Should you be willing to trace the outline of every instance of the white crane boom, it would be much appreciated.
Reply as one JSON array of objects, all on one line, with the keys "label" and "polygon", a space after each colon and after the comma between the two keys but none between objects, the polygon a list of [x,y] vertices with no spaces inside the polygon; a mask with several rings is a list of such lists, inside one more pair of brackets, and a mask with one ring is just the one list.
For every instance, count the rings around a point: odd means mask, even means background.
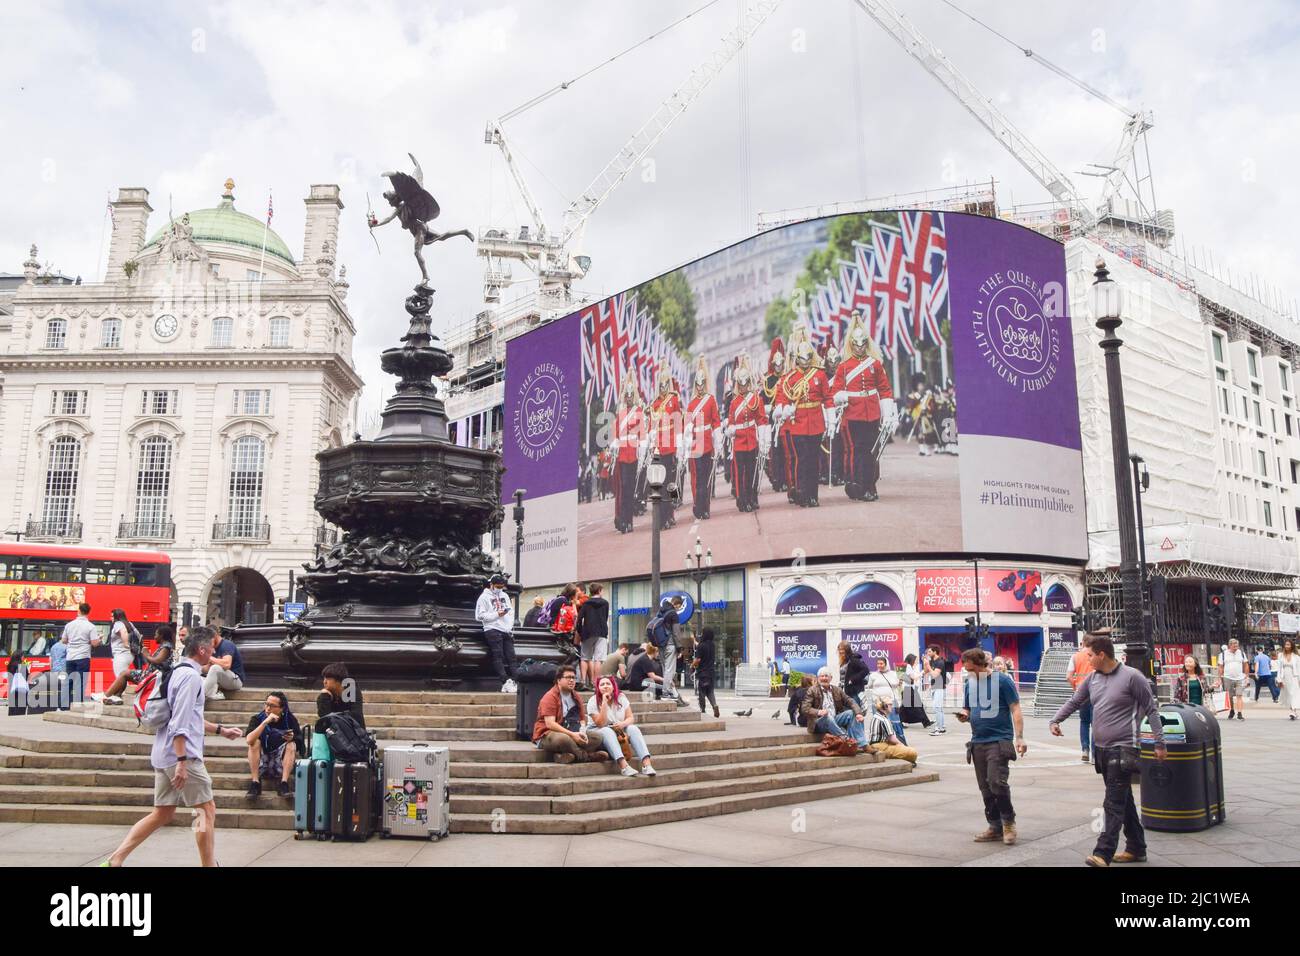
[{"label": "white crane boom", "polygon": [[[1124,184],[1129,166],[1139,139],[1152,125],[1150,114],[1142,110],[1131,115],[1124,127],[1120,142],[1114,158],[1105,175],[1102,194],[1098,204],[1099,215],[1105,216],[1110,210],[1112,201],[1117,195]],[[1153,216],[1157,210],[1143,210]]]},{"label": "white crane boom", "polygon": [[545,232],[545,223],[541,212],[516,162],[501,125],[501,121],[489,121],[485,133],[485,142],[499,147],[506,164],[539,232]]},{"label": "white crane boom", "polygon": [[1056,200],[1068,208],[1084,229],[1091,228],[1096,218],[1067,175],[1059,169],[984,96],[966,76],[959,71],[945,55],[886,0],[853,0],[861,9],[877,23],[966,108]]},{"label": "white crane boom", "polygon": [[760,0],[747,10],[742,23],[724,37],[721,46],[693,71],[685,80],[660,106],[641,128],[635,132],[564,213],[561,243],[568,244],[574,237],[579,237],[587,219],[609,196],[663,136],[675,120],[683,113],[780,5],[783,0]]}]

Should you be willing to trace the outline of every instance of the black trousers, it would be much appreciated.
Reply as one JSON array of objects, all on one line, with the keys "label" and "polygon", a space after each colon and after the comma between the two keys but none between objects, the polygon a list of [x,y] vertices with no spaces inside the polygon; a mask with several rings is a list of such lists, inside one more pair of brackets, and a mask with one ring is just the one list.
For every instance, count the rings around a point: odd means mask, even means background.
[{"label": "black trousers", "polygon": [[637,462],[620,462],[615,465],[614,481],[615,513],[615,528],[620,531],[631,531],[636,502],[635,492],[637,468]]},{"label": "black trousers", "polygon": [[733,451],[733,487],[736,493],[737,506],[740,511],[751,511],[757,508],[758,502],[756,483],[757,451]]},{"label": "black trousers", "polygon": [[782,440],[774,440],[770,451],[766,469],[769,481],[774,491],[785,491],[788,485],[786,470],[786,455]]},{"label": "black trousers", "polygon": [[1001,740],[988,743],[971,743],[972,760],[978,785],[983,799],[986,819],[992,829],[1001,830],[1004,825],[1015,825],[1015,813],[1011,800],[1009,781],[1009,763],[1016,757],[1012,741]]},{"label": "black trousers", "polygon": [[879,464],[874,452],[875,445],[880,433],[879,421],[847,420],[842,431],[845,435],[844,452],[844,467],[847,480],[846,491],[851,498],[860,498],[869,493],[876,494],[879,474]]},{"label": "black trousers", "polygon": [[714,466],[714,457],[711,452],[689,459],[689,465],[693,502],[693,513],[696,518],[709,518],[712,490],[712,478]]},{"label": "black trousers", "polygon": [[718,707],[714,696],[713,681],[712,677],[707,678],[702,678],[697,676],[697,692],[701,713],[705,712],[705,700],[707,699],[714,709]]},{"label": "black trousers", "polygon": [[1125,850],[1140,856],[1146,853],[1145,831],[1141,824],[1132,791],[1132,775],[1121,768],[1122,747],[1096,748],[1095,753],[1096,770],[1103,776],[1105,785],[1103,829],[1096,842],[1094,853],[1109,862],[1116,852],[1121,828],[1125,839]]},{"label": "black trousers", "polygon": [[488,648],[494,675],[503,682],[508,678],[513,678],[516,658],[512,634],[485,627],[483,634]]},{"label": "black trousers", "polygon": [[821,449],[822,434],[798,435],[791,436],[794,457],[793,470],[795,481],[795,502],[806,507],[818,502],[820,463],[823,456]]}]

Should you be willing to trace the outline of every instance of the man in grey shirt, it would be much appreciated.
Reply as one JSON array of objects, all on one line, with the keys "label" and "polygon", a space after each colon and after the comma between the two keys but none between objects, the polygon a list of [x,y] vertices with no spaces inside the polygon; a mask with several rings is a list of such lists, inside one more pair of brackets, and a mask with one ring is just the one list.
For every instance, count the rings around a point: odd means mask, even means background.
[{"label": "man in grey shirt", "polygon": [[[1166,753],[1158,705],[1148,681],[1139,671],[1116,661],[1112,639],[1106,634],[1089,635],[1086,645],[1094,671],[1080,684],[1072,697],[1055,715],[1049,726],[1052,735],[1063,736],[1059,724],[1084,705],[1091,704],[1095,766],[1105,782],[1104,827],[1086,864],[1096,867],[1107,867],[1112,863],[1144,862],[1146,858],[1145,836],[1132,794],[1132,779],[1140,758],[1137,733],[1142,716],[1148,717],[1155,741],[1154,752],[1157,760],[1165,761]],[[1121,853],[1115,854],[1122,827],[1127,848]]]},{"label": "man in grey shirt", "polygon": [[185,640],[183,659],[171,669],[167,690],[170,718],[156,733],[151,755],[151,763],[155,770],[154,810],[133,826],[121,844],[101,866],[121,866],[128,855],[158,829],[170,823],[179,804],[195,809],[198,816],[194,829],[202,866],[215,866],[215,804],[211,778],[203,763],[204,734],[211,732],[232,740],[243,736],[237,726],[227,727],[204,720],[204,683],[201,670],[212,658],[214,631],[210,628],[198,625]]}]

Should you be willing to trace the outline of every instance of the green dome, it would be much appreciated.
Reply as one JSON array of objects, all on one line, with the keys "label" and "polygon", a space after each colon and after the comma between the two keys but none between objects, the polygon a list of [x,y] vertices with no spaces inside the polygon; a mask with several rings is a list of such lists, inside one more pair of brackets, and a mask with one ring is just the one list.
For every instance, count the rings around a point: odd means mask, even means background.
[{"label": "green dome", "polygon": [[[264,222],[234,209],[233,198],[228,190],[217,207],[190,211],[188,215],[194,241],[202,245],[207,242],[220,242],[243,247],[260,256],[264,240],[266,256],[278,258],[296,269],[296,263],[287,245],[274,230],[264,229]],[[145,249],[159,245],[170,228],[170,222],[154,233],[145,245]]]}]

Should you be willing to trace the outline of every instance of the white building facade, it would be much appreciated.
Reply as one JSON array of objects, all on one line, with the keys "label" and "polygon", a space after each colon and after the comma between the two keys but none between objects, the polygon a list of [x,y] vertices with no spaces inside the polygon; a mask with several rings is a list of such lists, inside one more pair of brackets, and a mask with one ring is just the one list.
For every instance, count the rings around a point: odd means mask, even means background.
[{"label": "white building facade", "polygon": [[105,281],[73,286],[40,283],[33,250],[0,331],[0,429],[9,466],[0,471],[0,530],[23,535],[24,540],[166,551],[172,558],[173,614],[189,603],[198,619],[227,624],[271,619],[305,560],[336,538],[312,508],[317,479],[316,453],[351,438],[361,384],[351,360],[354,324],[348,311],[346,275],[334,266],[341,197],[335,185],[313,185],[308,196],[302,258],[295,259],[282,239],[262,221],[235,210],[231,180],[217,206],[185,214],[150,233],[148,191],[122,188],[113,207],[113,229]]}]

